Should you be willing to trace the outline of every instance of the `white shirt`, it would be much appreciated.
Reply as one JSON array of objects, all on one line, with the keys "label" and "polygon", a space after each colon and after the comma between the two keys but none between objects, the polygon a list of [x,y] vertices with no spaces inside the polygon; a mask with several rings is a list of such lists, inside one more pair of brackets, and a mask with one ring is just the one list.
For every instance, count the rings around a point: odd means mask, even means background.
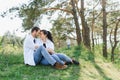
[{"label": "white shirt", "polygon": [[70,39],[67,39],[66,41],[67,45],[70,45],[71,44]]},{"label": "white shirt", "polygon": [[40,45],[42,44],[43,46],[43,42],[44,43],[46,44],[46,48],[49,48],[54,50],[54,43],[48,39],[47,38],[46,42],[41,41],[43,40],[40,39],[38,40]]},{"label": "white shirt", "polygon": [[[33,51],[37,49],[35,49],[35,45],[38,45],[39,44],[35,44],[33,40],[36,39],[32,37],[34,36],[30,35],[29,35],[25,38],[24,43],[24,48],[23,46],[24,50],[24,63],[32,66],[35,66],[34,57],[33,53],[35,52]],[[36,42],[37,43],[37,39]]]}]

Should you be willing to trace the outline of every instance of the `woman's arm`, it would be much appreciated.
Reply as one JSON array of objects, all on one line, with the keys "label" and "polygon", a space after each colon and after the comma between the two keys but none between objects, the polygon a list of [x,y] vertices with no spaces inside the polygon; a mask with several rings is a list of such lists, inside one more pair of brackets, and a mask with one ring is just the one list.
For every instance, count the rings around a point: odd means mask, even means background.
[{"label": "woman's arm", "polygon": [[46,48],[47,50],[50,54],[54,54],[56,52],[54,50],[50,48]]},{"label": "woman's arm", "polygon": [[46,44],[47,48],[46,47],[47,51],[51,54],[54,54],[55,53],[54,48],[54,43],[49,40]]}]

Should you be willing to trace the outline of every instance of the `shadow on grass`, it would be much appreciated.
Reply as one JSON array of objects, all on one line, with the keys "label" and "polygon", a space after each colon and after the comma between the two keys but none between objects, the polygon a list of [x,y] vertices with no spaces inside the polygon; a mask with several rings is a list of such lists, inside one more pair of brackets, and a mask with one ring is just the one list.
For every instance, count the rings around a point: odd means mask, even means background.
[{"label": "shadow on grass", "polygon": [[101,67],[94,63],[93,63],[98,72],[103,78],[105,80],[112,80],[112,79],[106,76]]},{"label": "shadow on grass", "polygon": [[97,71],[103,78],[105,80],[113,80],[107,76],[103,71],[101,67],[97,64],[96,65],[94,53],[90,51],[88,54],[89,54],[88,58],[92,64],[93,64]]},{"label": "shadow on grass", "polygon": [[[41,65],[33,67],[31,66],[27,66],[23,64],[23,54],[21,53],[16,54],[10,53],[9,54],[5,53],[3,55],[3,51],[1,54],[0,52],[0,78],[1,76],[0,80],[82,80],[81,77],[81,68],[80,66],[72,65],[69,66],[68,69],[64,70],[57,70],[53,68],[50,66],[45,66]],[[79,59],[84,59],[86,61],[90,61],[94,66],[98,72],[103,78],[105,80],[113,80],[111,79],[110,78],[106,76],[101,67],[96,64],[94,60],[94,54],[92,52],[84,50],[84,48],[80,46],[79,47],[75,47],[74,50],[72,47],[72,50],[65,50],[66,54],[68,51],[68,55],[70,53],[69,57],[70,56],[73,57],[77,60],[79,61]],[[81,51],[85,51],[85,53],[84,53]]]},{"label": "shadow on grass", "polygon": [[[46,66],[40,65],[34,67],[30,66],[27,66],[23,64],[23,54],[21,53],[13,54],[15,53],[8,53],[10,54],[2,52],[0,54],[0,78],[1,78],[0,80],[79,80],[80,72],[80,66],[72,65],[69,66],[68,69],[64,70],[57,70],[50,66]],[[79,50],[77,49],[75,49],[75,51],[78,50],[77,53],[77,57],[76,55],[73,50],[73,54],[71,54],[75,56],[75,59],[79,60],[78,54]]]},{"label": "shadow on grass", "polygon": [[[79,72],[81,72],[81,68],[79,64],[79,66],[77,65],[71,65],[69,73],[69,77],[65,80],[81,80],[80,75],[81,77],[81,73]],[[80,62],[80,59],[79,61],[81,54],[81,48],[83,47],[80,46],[76,46],[78,47],[74,47],[74,49],[72,53],[71,54],[72,57],[76,60]]]}]

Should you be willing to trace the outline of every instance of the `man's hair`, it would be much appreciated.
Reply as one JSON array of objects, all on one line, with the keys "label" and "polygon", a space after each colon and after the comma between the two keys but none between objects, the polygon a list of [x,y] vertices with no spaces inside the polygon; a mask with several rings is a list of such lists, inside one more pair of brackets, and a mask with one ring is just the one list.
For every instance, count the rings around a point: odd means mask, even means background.
[{"label": "man's hair", "polygon": [[31,33],[35,31],[37,32],[37,31],[41,29],[38,27],[33,27],[31,31]]}]

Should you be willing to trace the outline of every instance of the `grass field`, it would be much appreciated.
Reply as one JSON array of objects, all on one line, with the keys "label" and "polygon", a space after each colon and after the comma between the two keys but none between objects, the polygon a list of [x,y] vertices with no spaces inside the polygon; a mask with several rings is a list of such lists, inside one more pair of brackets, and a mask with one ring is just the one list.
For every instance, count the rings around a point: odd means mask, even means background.
[{"label": "grass field", "polygon": [[23,64],[23,57],[22,48],[16,48],[18,47],[13,48],[10,46],[8,46],[4,48],[5,49],[0,48],[0,80],[120,80],[120,72],[119,65],[120,64],[116,63],[118,65],[115,65],[109,61],[104,59],[101,55],[101,53],[100,52],[96,50],[95,54],[89,51],[83,47],[74,47],[69,50],[64,48],[62,49],[57,50],[57,52],[65,53],[66,54],[75,59],[80,61],[81,65],[79,66],[73,65],[69,65],[68,69],[62,70],[57,70],[50,66],[46,66],[40,65],[34,67],[30,66],[27,66]]}]

